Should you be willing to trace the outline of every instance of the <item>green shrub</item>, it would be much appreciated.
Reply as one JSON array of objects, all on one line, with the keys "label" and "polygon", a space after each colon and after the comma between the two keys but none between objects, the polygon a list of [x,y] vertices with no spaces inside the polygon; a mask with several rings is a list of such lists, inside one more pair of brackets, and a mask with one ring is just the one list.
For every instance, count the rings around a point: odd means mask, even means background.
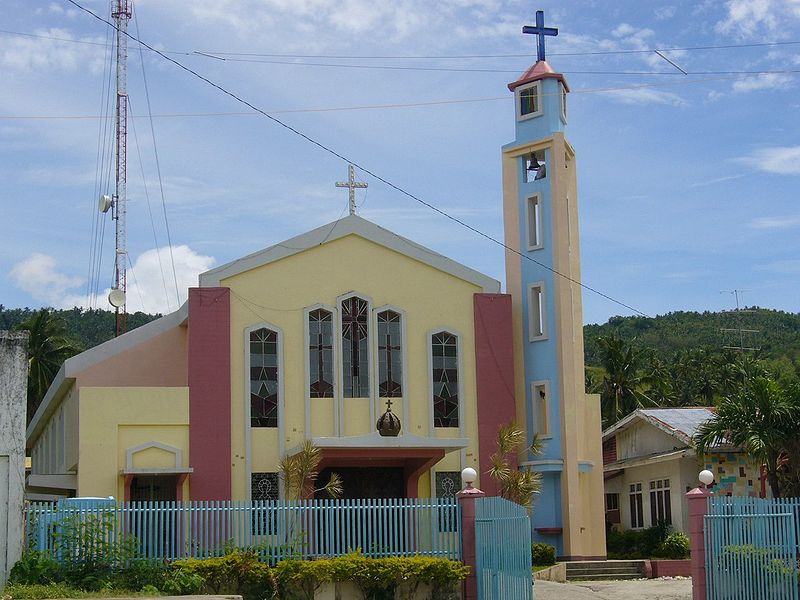
[{"label": "green shrub", "polygon": [[658,550],[669,534],[669,526],[661,524],[657,526],[641,530],[625,530],[621,531],[611,530],[606,534],[608,559],[644,559],[658,556]]},{"label": "green shrub", "polygon": [[669,559],[685,559],[690,557],[690,541],[687,535],[682,532],[673,532],[667,536],[665,540],[659,545],[655,552],[657,556]]},{"label": "green shrub", "polygon": [[535,566],[549,566],[555,564],[556,560],[556,550],[554,546],[543,543],[532,543],[532,564]]},{"label": "green shrub", "polygon": [[59,563],[55,561],[49,553],[32,550],[24,553],[21,558],[14,566],[11,570],[8,581],[13,584],[46,584],[55,583],[63,580]]},{"label": "green shrub", "polygon": [[270,566],[260,561],[253,551],[234,551],[219,557],[203,559],[187,559],[176,561],[173,565],[177,573],[175,577],[179,577],[186,581],[185,576],[197,576],[203,580],[202,588],[207,593],[218,594],[232,594],[241,595],[246,600],[258,600],[274,597],[277,592],[277,582]]}]

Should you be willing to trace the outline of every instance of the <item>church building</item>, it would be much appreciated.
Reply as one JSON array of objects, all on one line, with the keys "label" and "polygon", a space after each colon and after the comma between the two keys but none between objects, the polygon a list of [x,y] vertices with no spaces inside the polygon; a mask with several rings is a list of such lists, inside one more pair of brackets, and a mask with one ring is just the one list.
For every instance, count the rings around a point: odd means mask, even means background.
[{"label": "church building", "polygon": [[[472,466],[478,473],[477,487],[496,495],[497,485],[487,474],[500,425],[514,421],[544,441],[543,455],[519,456],[519,467],[543,473],[543,491],[534,500],[533,539],[555,545],[559,556],[576,559],[605,556],[599,398],[585,394],[575,152],[566,139],[568,84],[544,59],[543,35],[549,34],[537,13],[539,60],[509,87],[515,98],[515,140],[502,148],[507,293],[497,281],[358,216],[351,201],[351,215],[201,274],[198,287],[189,289],[188,301],[177,311],[66,360],[26,432],[33,465],[27,484],[29,497],[113,496],[122,500],[237,500],[281,498],[280,461],[310,440],[322,450],[321,484],[334,472],[342,477],[345,498],[449,497],[461,488],[460,470]],[[359,186],[350,174],[350,194]]]}]

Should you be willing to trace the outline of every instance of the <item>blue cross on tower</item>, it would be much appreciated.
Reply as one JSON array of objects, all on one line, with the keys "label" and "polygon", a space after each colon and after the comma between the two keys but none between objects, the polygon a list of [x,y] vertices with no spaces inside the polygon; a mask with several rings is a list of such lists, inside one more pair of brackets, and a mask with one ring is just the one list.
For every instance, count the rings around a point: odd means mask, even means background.
[{"label": "blue cross on tower", "polygon": [[558,28],[544,27],[544,11],[538,10],[536,13],[536,26],[524,26],[522,30],[524,34],[534,34],[538,36],[537,61],[545,61],[545,36],[558,36]]}]

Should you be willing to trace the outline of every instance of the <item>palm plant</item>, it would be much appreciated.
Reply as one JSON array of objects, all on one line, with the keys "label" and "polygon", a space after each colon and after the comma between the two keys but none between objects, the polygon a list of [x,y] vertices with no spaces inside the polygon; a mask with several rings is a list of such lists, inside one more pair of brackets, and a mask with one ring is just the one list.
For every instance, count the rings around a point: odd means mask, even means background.
[{"label": "palm plant", "polygon": [[80,351],[79,347],[65,336],[64,322],[47,309],[41,309],[15,328],[19,330],[29,331],[28,359],[29,374],[28,376],[27,413],[28,423],[31,420],[63,362]]},{"label": "palm plant", "polygon": [[615,333],[598,339],[600,350],[601,363],[605,372],[601,381],[601,409],[604,426],[611,425],[638,408],[654,404],[643,391],[648,382],[643,368],[648,355],[647,350],[636,348]]},{"label": "palm plant", "polygon": [[322,450],[306,439],[299,452],[292,455],[287,455],[279,462],[279,471],[284,483],[284,493],[287,499],[296,501],[310,496],[316,492],[324,491],[332,498],[339,498],[343,492],[341,479],[338,474],[332,473],[327,484],[320,488],[314,488],[319,474],[318,468],[322,458]]},{"label": "palm plant", "polygon": [[780,497],[781,490],[778,475],[782,454],[800,429],[800,395],[796,388],[785,389],[771,379],[763,376],[756,376],[736,394],[722,399],[713,418],[699,428],[695,437],[695,444],[699,453],[704,454],[719,446],[728,444],[740,447],[765,466],[767,479],[774,497]]},{"label": "palm plant", "polygon": [[526,433],[513,422],[512,422],[499,428],[497,442],[497,450],[490,459],[491,465],[488,473],[498,484],[501,496],[525,507],[531,509],[534,494],[541,493],[541,473],[526,470],[521,470],[516,467],[517,457],[521,450],[526,450],[535,456],[542,455],[542,443],[537,433],[530,447],[524,448]]}]

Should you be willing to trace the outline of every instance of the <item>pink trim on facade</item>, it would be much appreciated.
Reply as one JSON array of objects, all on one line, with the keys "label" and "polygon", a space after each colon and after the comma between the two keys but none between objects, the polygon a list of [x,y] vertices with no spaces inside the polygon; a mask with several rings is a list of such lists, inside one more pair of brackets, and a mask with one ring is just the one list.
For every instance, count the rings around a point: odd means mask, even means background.
[{"label": "pink trim on facade", "polygon": [[476,488],[470,488],[455,494],[461,506],[462,523],[461,527],[462,545],[462,562],[470,568],[470,573],[465,579],[463,583],[462,596],[463,600],[477,600],[477,559],[475,525],[476,517],[475,498],[487,496],[484,492]]},{"label": "pink trim on facade", "polygon": [[[475,345],[479,456],[479,472],[483,474],[489,469],[491,456],[495,450],[497,433],[499,427],[512,421],[516,416],[512,311],[512,300],[509,294],[474,294]],[[498,495],[497,483],[485,476],[481,482],[483,490],[489,495]]]},{"label": "pink trim on facade", "polygon": [[690,540],[691,558],[692,600],[706,600],[706,581],[704,531],[704,518],[708,509],[708,499],[714,494],[703,488],[695,488],[685,494],[687,500],[688,516],[688,532]]},{"label": "pink trim on facade", "polygon": [[189,288],[189,352],[188,367],[189,401],[189,455],[193,470],[190,480],[191,500],[231,500],[231,391],[230,292],[229,288]]}]

